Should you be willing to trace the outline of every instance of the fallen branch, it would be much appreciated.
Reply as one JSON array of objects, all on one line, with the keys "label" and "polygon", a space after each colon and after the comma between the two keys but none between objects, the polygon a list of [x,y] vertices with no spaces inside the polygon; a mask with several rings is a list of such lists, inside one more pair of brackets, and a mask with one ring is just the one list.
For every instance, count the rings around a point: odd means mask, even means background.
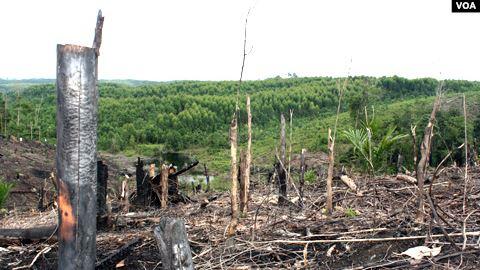
[{"label": "fallen branch", "polygon": [[122,260],[126,257],[132,252],[133,248],[141,242],[141,238],[134,238],[134,239],[130,241],[103,259],[96,263],[95,269],[114,269],[117,263]]},{"label": "fallen branch", "polygon": [[410,184],[415,184],[417,183],[417,179],[411,176],[404,174],[397,174],[396,179],[399,180],[406,182]]},{"label": "fallen branch", "polygon": [[47,239],[51,237],[51,236],[56,237],[55,233],[58,226],[54,225],[54,226],[37,227],[33,228],[21,229],[0,229],[0,239],[8,239],[29,240],[38,240]]},{"label": "fallen branch", "polygon": [[[287,244],[302,244],[325,243],[342,243],[365,242],[377,242],[398,241],[411,240],[431,238],[440,238],[446,236],[443,234],[435,234],[430,236],[426,235],[411,236],[401,237],[397,237],[375,238],[363,238],[357,239],[359,238],[347,239],[331,239],[309,240],[283,240],[263,241],[251,243],[254,244],[280,243]],[[457,237],[465,235],[466,236],[480,236],[480,231],[474,231],[476,232],[455,233],[448,234],[448,236],[453,237]]]}]

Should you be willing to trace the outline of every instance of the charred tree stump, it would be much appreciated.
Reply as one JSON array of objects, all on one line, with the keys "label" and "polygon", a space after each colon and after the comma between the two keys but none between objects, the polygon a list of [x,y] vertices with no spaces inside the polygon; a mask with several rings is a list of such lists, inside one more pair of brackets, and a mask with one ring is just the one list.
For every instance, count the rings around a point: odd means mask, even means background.
[{"label": "charred tree stump", "polygon": [[206,181],[207,189],[206,187],[206,192],[209,192],[210,190],[210,183],[209,179],[210,181],[209,177],[210,179],[208,172],[206,164],[204,164],[204,173]]},{"label": "charred tree stump", "polygon": [[190,247],[184,223],[182,219],[168,218],[161,218],[159,226],[154,228],[154,233],[161,256],[162,268],[167,270],[186,269],[194,269]]},{"label": "charred tree stump", "polygon": [[97,166],[96,161],[97,123],[98,94],[96,72],[96,55],[95,48],[91,48],[72,45],[57,45],[57,152],[56,157],[59,217],[58,241],[59,240],[58,269],[94,269],[96,254],[96,221],[96,207],[97,202],[96,189]]},{"label": "charred tree stump", "polygon": [[149,201],[150,201],[147,195],[147,191],[149,190],[149,183],[146,179],[146,174],[144,170],[144,162],[139,156],[137,159],[137,163],[135,164],[136,168],[136,186],[137,202],[142,202],[145,207]]},{"label": "charred tree stump", "polygon": [[106,223],[108,213],[107,208],[106,202],[107,192],[108,166],[103,163],[103,161],[98,161],[97,164],[97,227],[103,227]]},{"label": "charred tree stump", "polygon": [[286,171],[284,166],[286,158],[286,126],[285,119],[283,114],[281,114],[281,118],[280,143],[280,160],[277,164],[276,169],[277,167],[277,172],[279,188],[279,193],[278,204],[281,205],[285,204],[288,200],[287,193],[287,186]]}]

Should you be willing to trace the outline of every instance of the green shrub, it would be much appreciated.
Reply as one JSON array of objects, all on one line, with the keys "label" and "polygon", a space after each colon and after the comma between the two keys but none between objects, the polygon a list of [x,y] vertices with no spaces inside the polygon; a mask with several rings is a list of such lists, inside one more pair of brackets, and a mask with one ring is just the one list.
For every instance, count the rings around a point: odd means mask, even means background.
[{"label": "green shrub", "polygon": [[13,184],[7,183],[0,179],[0,209],[1,209],[6,201],[11,189],[13,186]]},{"label": "green shrub", "polygon": [[347,210],[346,208],[344,212],[345,216],[346,216],[350,218],[354,218],[354,217],[358,216],[358,214],[356,210],[352,208],[347,208]]},{"label": "green shrub", "polygon": [[309,170],[305,173],[304,178],[307,183],[312,183],[316,181],[317,176],[315,171],[313,170]]},{"label": "green shrub", "polygon": [[381,137],[375,136],[378,128],[373,128],[370,126],[365,126],[359,129],[351,129],[343,132],[343,136],[350,142],[353,147],[354,154],[363,166],[365,168],[373,174],[385,168],[388,157],[391,153],[392,147],[395,142],[407,136],[408,135],[394,135],[395,129],[394,127],[388,128],[385,135]]}]

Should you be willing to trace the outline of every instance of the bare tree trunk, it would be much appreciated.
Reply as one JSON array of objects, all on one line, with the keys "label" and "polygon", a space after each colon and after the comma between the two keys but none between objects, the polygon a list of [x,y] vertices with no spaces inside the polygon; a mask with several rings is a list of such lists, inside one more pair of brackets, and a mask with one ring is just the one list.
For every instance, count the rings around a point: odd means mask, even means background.
[{"label": "bare tree trunk", "polygon": [[96,207],[97,200],[96,191],[96,182],[97,171],[96,157],[98,94],[96,72],[96,58],[94,49],[73,45],[57,45],[57,153],[56,158],[59,214],[58,237],[59,241],[58,262],[58,269],[94,269],[96,255],[96,221]]},{"label": "bare tree trunk", "polygon": [[417,162],[418,153],[417,146],[416,127],[416,124],[415,126],[411,126],[411,131],[413,143],[413,166],[414,170],[416,170]]},{"label": "bare tree trunk", "polygon": [[279,186],[279,193],[278,204],[280,205],[285,204],[288,200],[287,193],[286,170],[285,166],[286,156],[286,124],[285,119],[283,114],[281,114],[280,121],[281,128],[280,131],[280,163],[277,170]]},{"label": "bare tree trunk", "polygon": [[250,96],[247,95],[246,107],[247,113],[247,120],[248,136],[247,149],[245,157],[245,165],[243,173],[243,191],[242,189],[243,194],[243,198],[241,208],[241,213],[246,214],[248,210],[248,203],[250,195],[250,191],[249,190],[250,186],[251,156],[252,134],[252,120],[250,100]]},{"label": "bare tree trunk", "polygon": [[302,149],[301,154],[301,166],[300,185],[299,189],[300,197],[300,204],[302,208],[304,206],[303,202],[304,192],[304,177],[306,168],[305,161],[305,155],[306,149]]},{"label": "bare tree trunk", "polygon": [[230,131],[231,157],[231,209],[232,215],[227,234],[231,236],[235,234],[238,223],[238,180],[237,157],[237,117],[235,113],[230,126]]},{"label": "bare tree trunk", "polygon": [[5,120],[4,129],[4,133],[5,137],[9,138],[8,137],[7,130],[8,123],[7,119],[8,121],[8,104],[7,106],[8,101],[8,97],[7,95],[3,95],[5,96],[4,103],[4,122]]},{"label": "bare tree trunk", "polygon": [[289,138],[289,146],[288,165],[288,170],[287,177],[288,183],[291,187],[292,183],[291,174],[290,175],[291,167],[291,162],[292,148],[292,144],[293,126],[293,111],[294,110],[290,109],[290,118],[289,127],[290,131]]},{"label": "bare tree trunk", "polygon": [[130,209],[130,204],[129,199],[130,193],[128,183],[128,177],[123,180],[122,183],[122,191],[121,196],[123,203],[123,209],[125,213],[128,213]]},{"label": "bare tree trunk", "polygon": [[417,222],[424,222],[424,183],[426,176],[426,170],[428,166],[431,149],[431,143],[433,135],[433,130],[436,114],[440,106],[441,96],[441,92],[443,85],[443,81],[439,87],[435,101],[433,107],[429,120],[428,124],[425,129],[424,136],[420,149],[421,157],[418,163],[417,169],[418,191],[418,207]]},{"label": "bare tree trunk", "polygon": [[160,202],[161,206],[162,209],[166,209],[168,205],[168,185],[169,167],[166,165],[162,165],[161,176],[161,183],[160,181],[161,189],[161,198]]},{"label": "bare tree trunk", "polygon": [[240,213],[245,214],[247,210],[248,198],[248,192],[247,190],[248,188],[246,184],[246,152],[242,150],[240,151],[239,170],[239,175],[238,175],[240,186],[239,198],[240,200]]},{"label": "bare tree trunk", "polygon": [[327,174],[326,192],[327,197],[326,206],[327,214],[331,214],[333,211],[333,192],[332,188],[334,163],[334,140],[331,135],[331,130],[329,127],[328,132],[328,149],[329,153],[328,157],[329,163]]},{"label": "bare tree trunk", "polygon": [[467,138],[468,140],[467,127],[467,117],[466,102],[466,98],[464,93],[463,96],[463,104],[464,124],[464,149],[465,155],[464,176],[464,181],[463,202],[462,208],[464,216],[466,213],[467,194],[468,176],[468,143]]}]

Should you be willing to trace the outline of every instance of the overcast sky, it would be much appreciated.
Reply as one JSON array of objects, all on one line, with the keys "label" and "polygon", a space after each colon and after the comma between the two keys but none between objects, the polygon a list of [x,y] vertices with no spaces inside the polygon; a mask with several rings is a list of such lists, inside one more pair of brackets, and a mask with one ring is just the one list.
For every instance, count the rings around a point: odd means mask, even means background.
[{"label": "overcast sky", "polygon": [[92,46],[97,9],[102,9],[105,19],[99,67],[100,79],[132,79],[161,81],[176,80],[238,80],[242,59],[243,27],[247,11],[252,8],[248,23],[247,43],[248,50],[244,78],[248,80],[262,79],[295,72],[298,76],[333,76],[358,75],[381,76],[397,75],[411,78],[426,77],[480,80],[480,14],[451,14],[451,0],[310,0],[253,0],[233,1],[227,0],[123,1],[117,0],[75,1],[1,0],[0,5],[0,78],[55,78],[56,43]]}]

